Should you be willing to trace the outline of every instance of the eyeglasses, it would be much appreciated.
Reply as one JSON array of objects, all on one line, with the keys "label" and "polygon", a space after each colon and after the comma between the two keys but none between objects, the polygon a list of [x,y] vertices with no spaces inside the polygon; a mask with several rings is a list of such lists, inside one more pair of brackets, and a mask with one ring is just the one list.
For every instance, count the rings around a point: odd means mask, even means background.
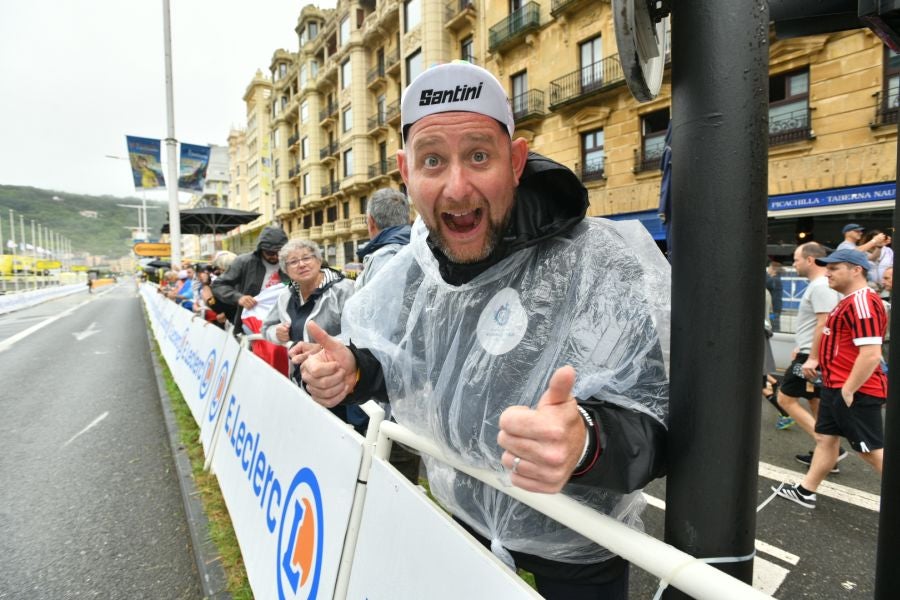
[{"label": "eyeglasses", "polygon": [[297,266],[301,264],[308,264],[316,260],[316,257],[313,255],[306,256],[289,260],[285,263],[288,268],[292,268]]}]

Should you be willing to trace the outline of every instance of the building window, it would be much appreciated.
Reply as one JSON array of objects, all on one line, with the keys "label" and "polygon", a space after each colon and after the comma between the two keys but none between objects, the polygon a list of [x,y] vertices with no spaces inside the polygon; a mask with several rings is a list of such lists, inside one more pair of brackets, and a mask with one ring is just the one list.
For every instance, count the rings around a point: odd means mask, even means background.
[{"label": "building window", "polygon": [[304,173],[302,179],[302,193],[307,196],[310,192],[310,173]]},{"label": "building window", "polygon": [[275,158],[274,163],[274,174],[275,178],[278,178],[280,173],[280,159]]},{"label": "building window", "polygon": [[307,100],[303,100],[300,105],[300,122],[304,123],[308,122],[309,118],[309,105]]},{"label": "building window", "polygon": [[333,222],[337,220],[337,206],[331,206],[326,209],[327,211],[326,222]]},{"label": "building window", "polygon": [[604,176],[604,133],[602,129],[592,131],[582,134],[582,161],[583,167],[581,176],[583,181],[588,181],[602,179]]},{"label": "building window", "polygon": [[409,0],[404,3],[404,20],[405,28],[404,32],[408,32],[417,27],[418,27],[421,21],[421,7],[420,0]]},{"label": "building window", "polygon": [[345,219],[349,219],[350,217],[350,203],[349,201],[345,201],[342,205],[342,218]]},{"label": "building window", "polygon": [[582,87],[588,89],[583,91],[590,91],[591,88],[599,87],[602,83],[602,58],[601,37],[599,36],[580,44],[581,81]]},{"label": "building window", "polygon": [[343,244],[344,262],[345,263],[355,262],[354,250],[354,246],[353,241],[345,241]]},{"label": "building window", "polygon": [[273,146],[277,148],[280,144],[280,132],[277,128],[273,133]]},{"label": "building window", "polygon": [[359,198],[359,213],[363,215],[367,214],[367,197],[363,196]]},{"label": "building window", "polygon": [[353,150],[348,148],[343,154],[343,177],[349,177],[353,175]]},{"label": "building window", "polygon": [[351,84],[351,63],[349,58],[341,64],[341,73],[342,89],[349,89]]},{"label": "building window", "polygon": [[809,138],[810,130],[808,98],[809,84],[808,69],[770,76],[769,104],[769,146],[797,141]]},{"label": "building window", "polygon": [[307,68],[305,64],[301,64],[299,68],[298,73],[299,81],[299,85],[301,89],[306,86],[307,80]]},{"label": "building window", "polygon": [[884,64],[883,91],[879,93],[876,120],[876,125],[896,123],[898,119],[898,107],[900,107],[900,55],[889,48],[885,46]]},{"label": "building window", "polygon": [[303,227],[304,229],[308,229],[313,226],[312,225],[312,216],[311,214],[307,214],[303,216]]},{"label": "building window", "polygon": [[313,59],[314,60],[311,60],[309,64],[310,68],[310,77],[314,79],[315,78],[317,77],[318,73],[318,67],[319,65],[317,60]]},{"label": "building window", "polygon": [[316,226],[321,226],[323,223],[323,211],[319,210],[314,213],[313,218],[315,227]]},{"label": "building window", "polygon": [[421,49],[407,57],[406,61],[407,81],[408,86],[422,71],[422,55]]},{"label": "building window", "polygon": [[345,133],[349,132],[352,128],[352,123],[353,119],[352,114],[352,107],[348,107],[343,111],[342,118],[342,131]]},{"label": "building window", "polygon": [[304,137],[301,142],[301,159],[305,159],[308,158],[310,149],[310,142],[308,137]]},{"label": "building window", "polygon": [[658,168],[665,144],[665,137],[669,121],[669,108],[659,110],[641,116],[641,131],[642,135],[641,148],[641,153],[635,166],[635,171],[644,171]]},{"label": "building window", "polygon": [[349,43],[350,39],[350,19],[349,15],[343,18],[340,23],[339,38],[339,45],[342,47]]},{"label": "building window", "polygon": [[461,50],[460,58],[474,64],[475,63],[473,39],[471,35],[462,40],[460,44]]},{"label": "building window", "polygon": [[527,95],[528,88],[527,71],[523,71],[516,74],[511,77],[512,93],[512,100],[514,117],[521,115],[527,114],[528,110]]},{"label": "building window", "polygon": [[284,63],[280,63],[278,66],[278,78],[279,80],[285,77],[286,75],[287,69],[287,65]]},{"label": "building window", "polygon": [[310,41],[315,40],[318,35],[318,22],[311,22],[308,24],[309,38]]}]

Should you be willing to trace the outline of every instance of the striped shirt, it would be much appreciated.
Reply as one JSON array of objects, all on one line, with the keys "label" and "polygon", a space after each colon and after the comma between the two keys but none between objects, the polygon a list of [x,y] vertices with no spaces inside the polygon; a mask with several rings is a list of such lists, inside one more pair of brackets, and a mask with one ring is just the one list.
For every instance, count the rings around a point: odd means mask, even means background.
[{"label": "striped shirt", "polygon": [[[882,301],[870,287],[864,287],[846,296],[828,316],[821,340],[819,356],[824,386],[830,388],[841,388],[848,378],[859,353],[859,346],[870,345],[881,345],[887,324],[886,313]],[[858,391],[881,398],[887,398],[887,379],[879,365]]]}]

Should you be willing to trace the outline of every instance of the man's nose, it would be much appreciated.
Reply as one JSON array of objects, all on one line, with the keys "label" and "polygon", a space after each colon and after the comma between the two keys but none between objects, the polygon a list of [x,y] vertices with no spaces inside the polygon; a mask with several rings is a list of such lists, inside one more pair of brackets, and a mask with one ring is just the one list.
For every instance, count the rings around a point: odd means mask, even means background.
[{"label": "man's nose", "polygon": [[449,199],[461,200],[467,197],[471,188],[468,174],[463,165],[458,162],[453,162],[448,169],[448,176],[445,188],[445,194]]}]

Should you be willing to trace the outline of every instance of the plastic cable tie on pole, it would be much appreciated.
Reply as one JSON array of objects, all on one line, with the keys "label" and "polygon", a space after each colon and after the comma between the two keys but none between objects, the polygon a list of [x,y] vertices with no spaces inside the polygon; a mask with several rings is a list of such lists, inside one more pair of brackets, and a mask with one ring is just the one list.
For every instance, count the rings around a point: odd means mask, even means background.
[{"label": "plastic cable tie on pole", "polygon": [[653,600],[659,600],[663,592],[669,585],[670,581],[676,577],[684,568],[696,562],[700,562],[710,564],[739,563],[754,559],[756,555],[756,548],[750,554],[739,557],[721,557],[695,558],[686,561],[679,565],[671,571],[668,577],[660,579],[660,583]]}]

